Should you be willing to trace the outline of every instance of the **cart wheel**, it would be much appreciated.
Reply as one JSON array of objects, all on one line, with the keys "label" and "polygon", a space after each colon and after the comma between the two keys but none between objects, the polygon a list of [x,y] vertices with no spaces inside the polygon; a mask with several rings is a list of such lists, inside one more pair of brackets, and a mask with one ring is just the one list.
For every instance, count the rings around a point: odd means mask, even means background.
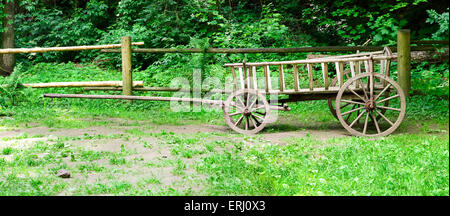
[{"label": "cart wheel", "polygon": [[[337,117],[334,102],[335,104],[335,99],[328,99],[328,103],[329,109],[333,116],[337,119],[339,118]],[[338,79],[336,76],[331,82],[329,86],[330,87],[335,87],[337,85]],[[350,74],[350,70],[344,70],[344,79],[350,79],[349,72]]]},{"label": "cart wheel", "polygon": [[[345,82],[338,92],[336,99],[336,113],[339,120],[346,130],[356,136],[384,136],[389,134],[398,128],[404,117],[406,109],[406,102],[404,93],[398,84],[393,80],[381,74],[376,74],[364,73],[356,76]],[[356,95],[362,102],[343,99],[343,92]],[[364,124],[356,124],[361,118]],[[390,106],[385,106],[385,101],[389,101]],[[356,109],[355,105],[360,105]]]},{"label": "cart wheel", "polygon": [[268,102],[265,96],[252,89],[242,89],[232,93],[227,99],[224,104],[225,121],[234,131],[248,135],[257,133],[263,129],[267,123],[270,111],[270,107]]},{"label": "cart wheel", "polygon": [[[336,113],[335,106],[335,99],[328,99],[328,103],[329,109],[333,116],[338,120],[339,120]],[[350,70],[344,70],[344,80],[348,80],[351,78],[350,75]],[[330,84],[330,87],[334,87],[337,85],[338,79],[339,78],[335,77]],[[362,105],[356,104],[347,104],[354,108],[358,108]],[[388,100],[384,102],[384,106],[389,106],[389,100]],[[362,100],[354,99],[351,100],[358,102],[363,102]],[[388,95],[390,89],[388,89],[384,94]],[[380,111],[383,115],[384,114],[386,110],[382,110]],[[377,116],[377,120],[380,120],[381,116]],[[359,111],[357,111],[357,114],[359,114]]]}]

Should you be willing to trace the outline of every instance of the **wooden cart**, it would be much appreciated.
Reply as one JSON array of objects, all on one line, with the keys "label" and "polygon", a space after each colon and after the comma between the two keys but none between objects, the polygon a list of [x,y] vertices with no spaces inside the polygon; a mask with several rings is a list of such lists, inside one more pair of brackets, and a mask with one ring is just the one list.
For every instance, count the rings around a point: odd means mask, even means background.
[{"label": "wooden cart", "polygon": [[[253,134],[261,131],[270,120],[270,113],[272,109],[289,110],[287,102],[327,99],[330,110],[348,132],[356,136],[383,136],[392,133],[401,123],[405,114],[406,105],[404,93],[400,87],[390,76],[390,64],[394,56],[389,48],[385,47],[383,51],[339,56],[334,56],[303,60],[272,62],[238,63],[225,64],[226,67],[230,67],[234,80],[234,91],[224,103],[225,121],[232,129],[240,133]],[[275,102],[266,98],[271,95],[277,95]],[[275,83],[272,77],[275,73]],[[329,79],[333,74],[335,79]],[[279,99],[283,95],[288,97]],[[275,68],[276,72],[270,72]],[[257,81],[263,79],[263,83]],[[273,87],[276,83],[279,87]]]},{"label": "wooden cart", "polygon": [[[235,63],[225,64],[225,67],[229,67],[233,76],[234,89],[225,101],[219,100],[206,100],[198,98],[153,97],[143,96],[107,95],[61,94],[44,94],[44,97],[57,98],[123,99],[129,100],[186,101],[213,104],[223,107],[226,123],[236,132],[247,134],[254,134],[262,130],[271,121],[271,111],[276,110],[287,111],[291,109],[285,103],[312,100],[328,100],[330,111],[351,134],[358,136],[383,136],[392,133],[400,124],[404,118],[406,105],[405,95],[400,87],[390,76],[390,63],[394,56],[389,48],[385,47],[383,51],[317,58],[302,60],[273,62]],[[174,90],[167,87],[168,91]]]}]

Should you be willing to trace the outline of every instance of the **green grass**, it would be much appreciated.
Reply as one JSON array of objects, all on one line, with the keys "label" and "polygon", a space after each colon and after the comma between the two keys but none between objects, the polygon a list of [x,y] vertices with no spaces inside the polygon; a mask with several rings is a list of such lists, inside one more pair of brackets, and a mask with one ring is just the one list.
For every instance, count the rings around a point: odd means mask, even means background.
[{"label": "green grass", "polygon": [[372,140],[365,138],[349,138],[333,139],[323,142],[309,138],[299,138],[292,141],[289,145],[283,146],[268,145],[249,147],[239,150],[237,154],[233,151],[214,154],[205,158],[197,169],[209,176],[208,181],[210,187],[208,192],[212,195],[363,195],[449,195],[449,143],[448,136],[422,135],[400,135],[386,138]]}]

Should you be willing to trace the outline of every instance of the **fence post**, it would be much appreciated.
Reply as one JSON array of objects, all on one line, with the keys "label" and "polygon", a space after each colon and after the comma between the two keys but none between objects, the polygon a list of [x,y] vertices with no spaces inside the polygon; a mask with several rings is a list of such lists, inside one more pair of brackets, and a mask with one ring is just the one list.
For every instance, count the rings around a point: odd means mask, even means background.
[{"label": "fence post", "polygon": [[398,82],[400,86],[404,92],[406,97],[409,97],[409,92],[411,88],[411,57],[410,34],[410,29],[401,29],[397,31],[397,59],[398,67],[397,65],[398,73]]},{"label": "fence post", "polygon": [[122,80],[123,84],[122,89],[123,87],[122,94],[125,95],[132,95],[132,77],[131,64],[132,60],[131,56],[131,37],[127,36],[121,38],[121,43],[122,63]]}]

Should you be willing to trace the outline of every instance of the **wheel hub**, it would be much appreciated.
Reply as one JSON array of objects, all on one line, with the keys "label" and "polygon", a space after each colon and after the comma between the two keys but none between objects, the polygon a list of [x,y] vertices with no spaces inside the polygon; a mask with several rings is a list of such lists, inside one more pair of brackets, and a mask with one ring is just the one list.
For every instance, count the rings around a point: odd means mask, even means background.
[{"label": "wheel hub", "polygon": [[367,110],[371,111],[375,109],[376,107],[376,105],[374,101],[372,100],[374,99],[371,99],[367,101],[364,106]]},{"label": "wheel hub", "polygon": [[251,114],[251,112],[247,109],[245,109],[243,113],[245,116],[250,116]]}]

